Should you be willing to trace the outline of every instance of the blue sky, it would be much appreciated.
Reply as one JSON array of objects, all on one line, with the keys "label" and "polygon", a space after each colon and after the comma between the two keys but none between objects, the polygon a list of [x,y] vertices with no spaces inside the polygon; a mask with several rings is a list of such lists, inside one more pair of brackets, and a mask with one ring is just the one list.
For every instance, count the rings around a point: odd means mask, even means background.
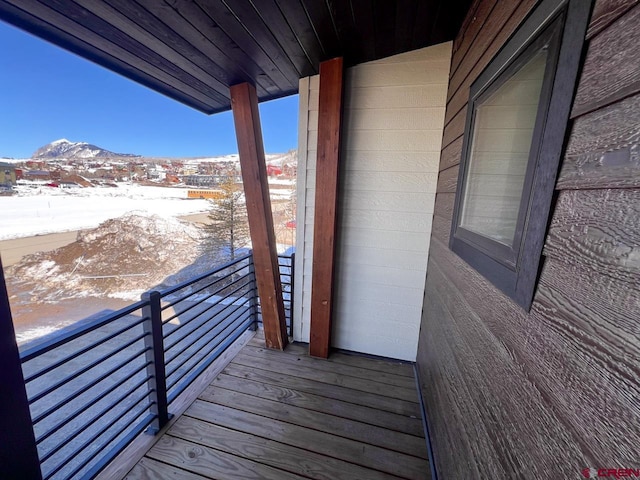
[{"label": "blue sky", "polygon": [[[91,143],[115,152],[154,156],[184,157],[236,153],[237,149],[231,112],[208,116],[0,21],[0,157],[27,158],[38,148],[60,138]],[[298,96],[286,98],[261,104],[260,110],[266,153],[283,152],[297,147],[297,120]]]}]

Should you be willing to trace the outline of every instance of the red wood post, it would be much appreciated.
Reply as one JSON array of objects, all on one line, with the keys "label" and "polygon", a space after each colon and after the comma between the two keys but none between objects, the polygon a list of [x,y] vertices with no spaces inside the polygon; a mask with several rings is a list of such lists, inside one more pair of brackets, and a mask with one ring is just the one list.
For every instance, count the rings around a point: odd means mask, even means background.
[{"label": "red wood post", "polygon": [[335,257],[336,211],[337,203],[343,91],[343,58],[337,58],[320,63],[318,135],[316,172],[312,282],[310,340],[310,355],[324,358],[328,358],[331,336],[331,330]]},{"label": "red wood post", "polygon": [[283,350],[287,343],[286,323],[272,214],[266,170],[264,150],[259,116],[257,96],[255,87],[247,83],[231,86],[230,92],[246,201],[255,268],[256,281],[260,298],[266,347]]},{"label": "red wood post", "polygon": [[42,479],[39,460],[19,354],[1,260],[0,261],[0,411],[0,477],[10,479]]}]

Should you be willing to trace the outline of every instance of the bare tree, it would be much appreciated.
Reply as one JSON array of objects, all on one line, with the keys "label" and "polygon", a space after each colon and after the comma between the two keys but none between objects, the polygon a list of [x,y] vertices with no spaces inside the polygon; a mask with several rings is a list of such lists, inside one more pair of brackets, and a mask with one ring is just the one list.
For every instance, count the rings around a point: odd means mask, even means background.
[{"label": "bare tree", "polygon": [[228,249],[230,259],[233,260],[237,249],[248,246],[250,242],[249,229],[245,199],[241,186],[237,185],[231,176],[217,187],[221,190],[220,198],[210,200],[211,206],[208,216],[210,222],[204,227],[206,234],[205,247],[211,251],[220,252]]}]

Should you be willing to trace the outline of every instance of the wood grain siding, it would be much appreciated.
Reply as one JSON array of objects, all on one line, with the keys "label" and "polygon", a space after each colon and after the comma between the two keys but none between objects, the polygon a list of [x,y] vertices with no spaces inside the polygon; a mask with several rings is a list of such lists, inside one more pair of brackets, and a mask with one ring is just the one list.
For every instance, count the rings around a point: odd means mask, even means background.
[{"label": "wood grain siding", "polygon": [[35,480],[41,480],[42,476],[31,414],[18,346],[16,341],[14,325],[12,318],[9,296],[7,290],[2,261],[0,257],[0,357],[3,367],[0,376],[1,387],[0,396],[3,405],[0,417],[3,427],[0,432],[1,447],[0,452],[0,461],[2,466],[3,476],[18,478],[31,478]]},{"label": "wood grain siding", "polygon": [[448,248],[460,145],[457,113],[466,110],[468,87],[527,14],[534,2],[498,2],[480,0],[469,14],[486,16],[466,20],[454,44],[461,45],[453,56],[458,65],[451,75],[444,137],[452,140],[442,148],[417,360],[421,386],[426,403],[437,470],[448,478],[579,478],[584,467],[603,468],[610,464],[637,467],[640,409],[640,231],[640,55],[636,47],[640,32],[637,2],[597,0],[590,24],[585,63],[573,108],[571,130],[556,187],[558,193],[544,249],[544,261],[530,314],[523,311]]},{"label": "wood grain siding", "polygon": [[[332,346],[340,348],[408,360],[415,360],[428,248],[432,219],[446,95],[446,85],[452,44],[447,43],[347,69],[339,214]],[[301,83],[300,115],[307,123],[301,127],[300,141],[299,178],[298,213],[298,218],[297,271],[301,273],[296,290],[296,339],[308,341],[312,233],[309,228],[314,216],[315,152],[317,137],[317,76]]]},{"label": "wood grain siding", "polygon": [[637,58],[638,35],[631,27],[640,23],[640,5],[638,5],[591,40],[589,50],[584,63],[581,82],[574,101],[572,115],[574,117],[596,110],[640,90],[640,63]]},{"label": "wood grain siding", "polygon": [[640,187],[640,131],[637,127],[640,123],[640,93],[635,95],[598,110],[577,118],[573,124],[573,130],[569,142],[557,185],[557,189],[616,188]]}]

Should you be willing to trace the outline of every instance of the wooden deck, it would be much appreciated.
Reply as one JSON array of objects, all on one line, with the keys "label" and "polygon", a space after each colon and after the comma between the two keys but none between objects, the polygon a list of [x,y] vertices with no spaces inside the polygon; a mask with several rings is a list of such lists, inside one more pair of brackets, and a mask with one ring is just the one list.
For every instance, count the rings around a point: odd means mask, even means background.
[{"label": "wooden deck", "polygon": [[246,344],[239,353],[199,396],[195,401],[155,444],[127,475],[126,479],[278,479],[359,479],[368,480],[397,478],[412,479],[429,479],[430,473],[413,371],[410,365],[388,362],[347,354],[334,354],[327,360],[310,358],[305,346],[291,345],[283,352],[264,350],[260,333]]}]

